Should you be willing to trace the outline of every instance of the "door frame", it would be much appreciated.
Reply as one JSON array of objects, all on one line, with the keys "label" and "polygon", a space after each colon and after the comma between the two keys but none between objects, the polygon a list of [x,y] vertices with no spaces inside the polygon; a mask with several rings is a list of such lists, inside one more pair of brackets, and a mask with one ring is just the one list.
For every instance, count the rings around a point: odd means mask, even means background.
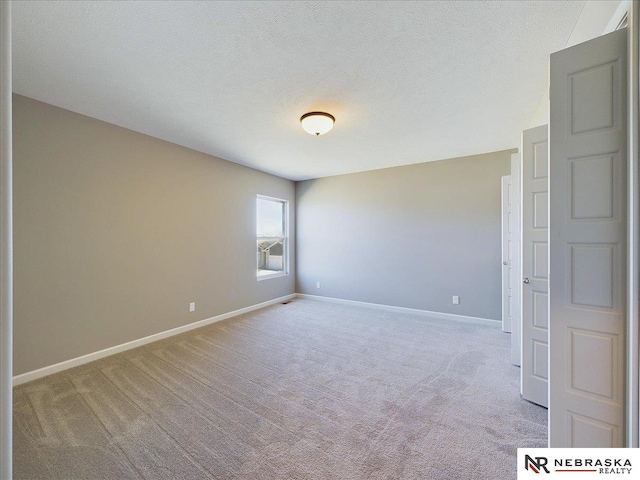
[{"label": "door frame", "polygon": [[501,215],[502,219],[501,224],[501,235],[502,249],[501,268],[502,276],[501,280],[502,294],[502,330],[508,333],[512,331],[512,320],[511,316],[512,308],[512,284],[511,286],[512,270],[511,245],[513,233],[513,229],[511,224],[512,218],[511,189],[511,175],[501,176]]},{"label": "door frame", "polygon": [[[627,367],[626,382],[627,386],[626,437],[627,446],[635,448],[640,447],[640,416],[639,412],[640,394],[640,386],[639,347],[640,343],[639,310],[640,280],[639,276],[640,208],[640,168],[638,151],[639,133],[639,102],[640,92],[639,73],[640,63],[639,58],[640,52],[639,43],[640,9],[635,1],[629,3],[627,12],[628,30],[628,71],[627,75],[628,93],[628,146],[628,198],[627,211],[628,219],[627,242],[628,246],[627,251],[628,264],[627,281]],[[624,10],[619,16],[624,16]]]},{"label": "door frame", "polygon": [[[511,363],[521,367],[521,354],[522,316],[521,312],[522,308],[521,300],[522,280],[522,259],[521,242],[522,238],[521,213],[521,179],[522,161],[521,152],[511,154],[511,193],[512,227],[511,250],[511,281],[512,297],[511,312],[512,316],[511,321]],[[520,385],[520,393],[522,393],[522,389]]]}]

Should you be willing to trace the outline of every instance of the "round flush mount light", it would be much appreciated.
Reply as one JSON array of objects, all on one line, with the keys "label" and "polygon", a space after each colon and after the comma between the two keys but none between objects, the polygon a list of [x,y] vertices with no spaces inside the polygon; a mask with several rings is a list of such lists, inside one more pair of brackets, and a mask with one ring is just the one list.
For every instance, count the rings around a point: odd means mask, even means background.
[{"label": "round flush mount light", "polygon": [[300,119],[301,125],[304,130],[310,134],[317,136],[324,134],[330,131],[334,125],[335,119],[332,115],[324,112],[310,112],[303,115]]}]

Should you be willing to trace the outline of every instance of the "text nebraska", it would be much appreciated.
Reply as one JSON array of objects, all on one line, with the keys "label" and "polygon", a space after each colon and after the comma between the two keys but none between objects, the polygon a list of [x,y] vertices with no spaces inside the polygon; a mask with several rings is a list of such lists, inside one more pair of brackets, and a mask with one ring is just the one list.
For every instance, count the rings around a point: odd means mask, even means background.
[{"label": "text nebraska", "polygon": [[587,458],[583,459],[555,459],[554,463],[556,467],[633,467],[629,459],[613,459],[609,458],[605,459],[591,459]]}]

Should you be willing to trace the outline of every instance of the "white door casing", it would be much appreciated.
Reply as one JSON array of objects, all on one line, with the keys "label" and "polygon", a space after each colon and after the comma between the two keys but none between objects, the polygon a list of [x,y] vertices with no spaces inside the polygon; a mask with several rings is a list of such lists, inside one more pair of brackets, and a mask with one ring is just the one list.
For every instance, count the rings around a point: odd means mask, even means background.
[{"label": "white door casing", "polygon": [[626,129],[626,52],[627,34],[625,28],[551,55],[550,204],[550,363],[553,367],[550,373],[549,443],[551,447],[624,447],[625,370],[626,234],[627,225],[625,172],[627,168]]},{"label": "white door casing", "polygon": [[627,397],[626,415],[627,435],[626,447],[638,448],[640,444],[639,396],[640,364],[638,348],[640,338],[638,332],[640,309],[640,271],[639,251],[640,243],[640,182],[638,152],[640,92],[639,78],[640,48],[639,42],[640,10],[639,2],[631,2],[628,6],[628,27],[629,31],[627,52],[628,62],[627,66],[628,90],[627,107],[628,123],[627,127],[628,137],[627,204],[628,208],[627,217],[627,249],[628,255],[627,262],[629,266],[627,287],[627,357],[626,361]]},{"label": "white door casing", "polygon": [[511,176],[503,176],[501,179],[501,188],[502,220],[501,224],[502,234],[502,329],[506,332],[511,332],[511,303],[512,299],[511,278],[511,241],[512,235],[511,220],[512,216],[511,207]]},{"label": "white door casing", "polygon": [[522,270],[521,265],[522,261],[521,250],[521,197],[521,153],[516,153],[511,155],[511,186],[510,190],[511,216],[511,228],[512,232],[510,257],[511,261],[511,361],[514,365],[521,366],[521,308]]},{"label": "white door casing", "polygon": [[522,301],[522,363],[521,368],[522,394],[525,399],[548,408],[548,375],[549,369],[548,346],[548,189],[549,182],[548,159],[548,125],[542,126],[523,131],[522,138]]}]

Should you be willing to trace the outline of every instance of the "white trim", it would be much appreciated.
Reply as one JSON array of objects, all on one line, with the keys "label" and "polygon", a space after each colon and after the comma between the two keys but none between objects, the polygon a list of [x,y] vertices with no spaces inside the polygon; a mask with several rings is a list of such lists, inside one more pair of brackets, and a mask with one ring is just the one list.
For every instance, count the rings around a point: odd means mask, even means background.
[{"label": "white trim", "polygon": [[628,250],[627,305],[627,390],[626,447],[636,448],[640,445],[639,386],[639,322],[638,310],[639,306],[638,298],[640,281],[639,274],[639,243],[640,224],[639,205],[640,201],[639,182],[638,136],[639,120],[639,70],[640,66],[638,61],[639,49],[639,11],[637,2],[632,3],[628,15],[628,153],[629,157],[628,170],[628,229],[627,246]]},{"label": "white trim", "polygon": [[[290,228],[290,215],[289,200],[258,194],[256,194],[256,200],[265,200],[274,202],[283,203],[284,211],[283,216],[284,226],[284,237],[282,237],[283,247],[283,251],[282,270],[279,275],[256,276],[258,281],[265,280],[282,276],[289,275],[290,252],[289,248]],[[257,201],[256,203],[256,227],[257,225]],[[257,269],[259,272],[259,260],[257,260]],[[261,238],[256,236],[256,239]]]},{"label": "white trim", "polygon": [[161,332],[85,355],[25,373],[13,377],[13,385],[16,386],[56,373],[78,366],[112,355],[138,347],[217,322],[266,307],[271,305],[289,300],[295,297],[295,294],[288,295],[230,312]]},{"label": "white trim", "polygon": [[282,271],[275,271],[272,273],[264,274],[262,275],[258,274],[256,278],[257,281],[259,281],[276,278],[280,277],[287,276],[290,274]]},{"label": "white trim", "polygon": [[256,197],[261,199],[276,202],[283,203],[288,202],[288,200],[276,197],[260,194],[256,194]]},{"label": "white trim", "polygon": [[272,305],[296,298],[300,298],[327,302],[332,303],[367,307],[396,312],[414,314],[437,319],[459,321],[500,328],[500,321],[482,318],[394,306],[304,294],[297,293],[288,295],[230,312],[154,334],[135,340],[111,347],[52,365],[18,375],[13,377],[13,387],[32,381],[78,366],[157,341],[198,328]]},{"label": "white trim", "polygon": [[321,301],[331,303],[366,307],[395,312],[413,314],[444,320],[459,321],[489,326],[500,329],[501,327],[501,321],[497,320],[438,312],[380,304],[342,299],[337,298],[297,293],[295,297],[306,299]]},{"label": "white trim", "polygon": [[512,179],[511,175],[501,176],[501,271],[501,289],[502,293],[501,300],[501,314],[502,331],[509,333],[512,331],[512,318],[510,314],[510,309],[511,297],[509,294],[511,289],[512,269],[512,261],[510,253],[510,246],[512,245],[511,236],[512,230],[509,223],[514,217],[511,213],[512,206],[511,201],[511,193]]},{"label": "white trim", "polygon": [[[602,34],[607,34],[612,32],[616,30],[625,16],[629,14],[630,12],[632,1],[630,0],[622,0],[604,30]],[[628,18],[628,23],[629,22],[630,18]]]}]

